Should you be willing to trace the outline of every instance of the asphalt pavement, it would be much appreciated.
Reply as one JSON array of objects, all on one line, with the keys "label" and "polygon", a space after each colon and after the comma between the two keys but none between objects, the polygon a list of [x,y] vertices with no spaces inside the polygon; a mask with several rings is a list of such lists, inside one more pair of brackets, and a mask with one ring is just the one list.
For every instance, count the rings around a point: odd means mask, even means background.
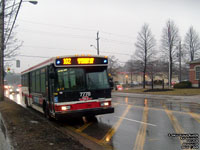
[{"label": "asphalt pavement", "polygon": [[[74,120],[70,122],[56,122],[51,125],[62,131],[71,131],[75,135],[74,137],[79,140],[81,137],[90,141],[98,145],[103,149],[122,150],[179,150],[184,148],[193,149],[199,149],[200,120],[200,96],[176,96],[160,95],[140,94],[113,92],[112,95],[112,103],[115,108],[115,112],[112,114],[100,115],[92,120]],[[24,106],[19,95],[9,95],[10,98],[18,104]],[[191,143],[188,139],[196,135],[194,138],[195,142]]]},{"label": "asphalt pavement", "polygon": [[113,96],[127,97],[140,98],[155,99],[162,100],[175,101],[177,100],[181,102],[188,102],[200,104],[200,95],[190,96],[177,96],[165,95],[161,95],[145,94],[129,93],[117,92],[113,92],[112,95]]}]

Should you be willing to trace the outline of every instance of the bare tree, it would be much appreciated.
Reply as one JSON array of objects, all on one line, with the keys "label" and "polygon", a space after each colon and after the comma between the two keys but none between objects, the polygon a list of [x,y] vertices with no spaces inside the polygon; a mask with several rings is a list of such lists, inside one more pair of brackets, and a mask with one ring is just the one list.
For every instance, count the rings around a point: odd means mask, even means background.
[{"label": "bare tree", "polygon": [[131,59],[126,62],[124,67],[126,70],[127,71],[131,73],[131,83],[133,83],[133,73],[136,74],[138,74],[142,72],[143,70],[142,69],[142,65],[141,61],[132,59]]},{"label": "bare tree", "polygon": [[193,28],[192,26],[191,26],[186,34],[184,42],[185,48],[186,51],[189,56],[190,60],[191,61],[192,61],[200,55],[200,41],[199,37],[197,33]]},{"label": "bare tree", "polygon": [[149,61],[153,58],[153,54],[155,54],[155,53],[154,49],[156,44],[155,43],[155,39],[151,32],[150,28],[149,30],[149,26],[148,24],[144,24],[141,30],[138,34],[137,38],[137,42],[135,43],[136,49],[135,55],[138,60],[140,60],[143,66],[143,88],[145,88],[145,76],[147,68],[147,65]]},{"label": "bare tree", "polygon": [[116,76],[120,66],[119,63],[119,62],[117,58],[114,57],[116,56],[109,56],[108,59],[108,73],[112,74],[110,75],[112,76]]},{"label": "bare tree", "polygon": [[177,46],[180,40],[179,33],[178,29],[172,20],[168,20],[165,27],[163,28],[162,39],[161,37],[162,46],[162,50],[165,57],[167,56],[169,61],[169,75],[168,79],[169,83],[169,86],[171,86],[172,74],[173,62],[176,58],[176,53],[177,49],[178,51]]},{"label": "bare tree", "polygon": [[150,76],[151,81],[152,89],[154,88],[154,78],[155,76],[159,76],[161,73],[161,67],[162,69],[161,65],[162,61],[158,60],[154,60],[150,62],[149,62],[147,67],[149,78]]},{"label": "bare tree", "polygon": [[16,5],[16,0],[7,0],[5,6],[5,21],[4,25],[5,29],[4,28],[5,40],[4,42],[5,46],[4,53],[5,61],[9,61],[14,59],[14,57],[18,55],[17,50],[22,46],[23,42],[18,40],[16,37],[16,33],[12,32],[12,33],[8,40],[9,33],[11,29],[13,22],[14,16],[16,15],[16,11],[18,7],[18,5]]}]

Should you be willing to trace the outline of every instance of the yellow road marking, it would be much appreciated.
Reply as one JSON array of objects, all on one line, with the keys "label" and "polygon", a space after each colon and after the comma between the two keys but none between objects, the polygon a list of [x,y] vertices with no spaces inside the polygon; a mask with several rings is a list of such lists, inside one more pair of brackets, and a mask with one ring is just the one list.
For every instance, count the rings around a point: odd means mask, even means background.
[{"label": "yellow road marking", "polygon": [[173,115],[171,110],[168,110],[166,106],[164,104],[163,106],[164,108],[166,113],[168,116],[177,134],[178,133],[184,133],[184,131],[180,125],[179,125],[178,121],[174,115]]},{"label": "yellow road marking", "polygon": [[150,138],[149,141],[159,141],[159,139],[155,138]]},{"label": "yellow road marking", "polygon": [[77,129],[70,126],[67,126],[65,127],[71,130],[84,137],[102,146],[107,149],[111,150],[112,149],[113,150],[113,147],[105,143],[102,143],[102,141],[95,138],[86,134],[86,133],[81,132],[77,132]]},{"label": "yellow road marking", "polygon": [[[92,122],[88,123],[86,123],[82,126],[80,128],[76,129],[77,132],[81,132],[86,129],[86,128],[92,124]],[[120,103],[114,103],[114,106],[116,106]]]},{"label": "yellow road marking", "polygon": [[[177,118],[173,115],[172,111],[167,109],[167,108],[164,104],[163,106],[164,108],[166,113],[168,116],[174,128],[176,133],[179,134],[184,134],[185,132],[178,122]],[[181,144],[182,145],[184,141],[185,140],[180,140],[180,138],[178,137]]]},{"label": "yellow road marking", "polygon": [[76,129],[77,132],[82,132],[84,130],[94,122],[89,122],[91,123],[87,123],[80,127],[81,128]]},{"label": "yellow road marking", "polygon": [[101,140],[102,143],[106,143],[110,141],[110,140],[117,130],[121,124],[123,120],[124,116],[125,117],[132,106],[130,105],[128,105],[128,106],[120,118],[107,133]]},{"label": "yellow road marking", "polygon": [[133,150],[143,150],[144,145],[146,137],[146,133],[147,123],[146,125],[148,118],[148,110],[147,99],[145,99],[145,105],[142,118],[142,122],[145,122],[145,124],[141,124],[139,131],[138,131],[136,139]]},{"label": "yellow road marking", "polygon": [[191,111],[187,108],[183,108],[187,113],[188,111],[188,114],[194,118],[199,124],[200,122],[200,115],[196,114],[197,113],[189,112]]}]

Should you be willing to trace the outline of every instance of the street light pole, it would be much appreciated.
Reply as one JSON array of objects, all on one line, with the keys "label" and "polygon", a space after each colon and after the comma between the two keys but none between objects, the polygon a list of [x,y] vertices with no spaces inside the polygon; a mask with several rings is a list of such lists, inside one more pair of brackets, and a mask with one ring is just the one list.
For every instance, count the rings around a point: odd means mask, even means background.
[{"label": "street light pole", "polygon": [[[5,10],[13,7],[20,4],[20,2],[16,3],[10,6],[4,8]],[[24,2],[28,2],[35,5],[39,2],[36,1],[22,1],[24,4]]]},{"label": "street light pole", "polygon": [[0,43],[1,42],[0,58],[0,100],[1,102],[4,98],[4,18],[5,10],[4,12],[5,4],[5,0],[2,0],[1,14],[0,19],[0,26],[1,24],[0,30],[1,36],[0,34],[1,39]]},{"label": "street light pole", "polygon": [[168,84],[169,88],[171,88],[171,37],[170,39],[171,36],[170,25],[169,23],[168,32],[168,36],[169,40],[168,38],[169,50],[169,73],[168,82],[169,86]]},{"label": "street light pole", "polygon": [[[20,2],[16,4],[19,4],[16,15],[15,14],[15,18],[11,28],[7,39],[5,43],[5,38],[4,29],[5,31],[4,23],[5,17],[4,19],[5,15],[5,0],[1,0],[1,4],[0,21],[0,101],[3,101],[4,99],[4,50],[7,43],[12,32],[12,30],[15,24],[17,16],[19,12],[20,6],[21,8],[21,4],[23,1],[24,0],[20,0]],[[37,4],[37,2],[35,1],[27,1],[33,4]],[[11,7],[7,7],[6,9],[10,8]],[[25,2],[27,2],[26,0]]]},{"label": "street light pole", "polygon": [[37,4],[37,1],[26,1],[20,0],[20,2],[14,5],[20,4],[18,6],[18,7],[14,20],[11,28],[8,36],[6,42],[5,40],[5,45],[7,45],[7,43],[10,37],[15,24],[19,11],[21,7],[22,2],[27,2],[31,3],[35,5]]},{"label": "street light pole", "polygon": [[0,44],[0,48],[1,46],[0,53],[0,101],[3,101],[4,99],[4,20],[5,10],[4,12],[5,8],[5,0],[0,1],[2,2],[1,5],[0,20],[0,39],[1,37]]},{"label": "street light pole", "polygon": [[182,79],[181,72],[181,59],[182,55],[181,50],[181,40],[179,43],[179,81],[180,83]]}]

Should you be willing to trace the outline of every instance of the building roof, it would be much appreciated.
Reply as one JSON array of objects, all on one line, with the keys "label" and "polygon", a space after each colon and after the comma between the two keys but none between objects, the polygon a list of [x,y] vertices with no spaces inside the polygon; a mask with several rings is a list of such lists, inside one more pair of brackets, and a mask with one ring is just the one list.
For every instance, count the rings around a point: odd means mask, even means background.
[{"label": "building roof", "polygon": [[200,63],[200,58],[189,62],[189,64],[193,64]]}]

